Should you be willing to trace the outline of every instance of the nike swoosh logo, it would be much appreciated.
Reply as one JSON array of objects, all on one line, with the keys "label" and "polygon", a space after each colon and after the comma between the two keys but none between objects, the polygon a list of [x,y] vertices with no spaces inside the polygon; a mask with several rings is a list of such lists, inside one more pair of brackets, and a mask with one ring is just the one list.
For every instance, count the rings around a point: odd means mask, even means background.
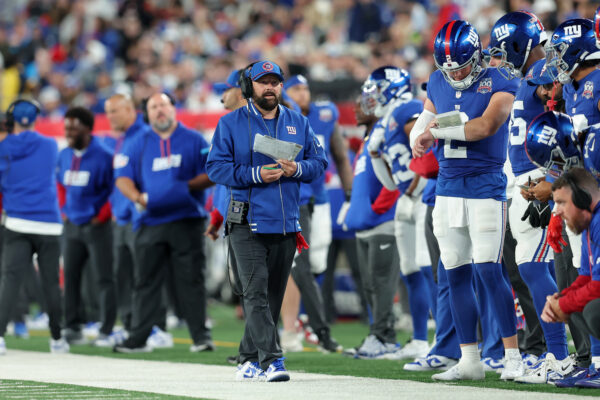
[{"label": "nike swoosh logo", "polygon": [[435,368],[440,366],[444,364],[439,360],[437,359],[432,359],[427,362],[428,363],[430,367]]},{"label": "nike swoosh logo", "polygon": [[391,245],[389,242],[388,244],[384,244],[380,245],[380,250],[384,250],[390,247]]}]

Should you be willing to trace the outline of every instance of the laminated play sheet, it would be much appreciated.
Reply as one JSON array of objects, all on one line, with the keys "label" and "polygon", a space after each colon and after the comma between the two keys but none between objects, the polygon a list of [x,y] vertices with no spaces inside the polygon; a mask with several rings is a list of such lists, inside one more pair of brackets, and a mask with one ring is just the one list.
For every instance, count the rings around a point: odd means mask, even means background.
[{"label": "laminated play sheet", "polygon": [[296,143],[279,140],[269,136],[263,135],[257,133],[255,136],[253,151],[258,152],[270,157],[274,160],[283,159],[291,161],[294,160],[299,153],[303,146]]},{"label": "laminated play sheet", "polygon": [[456,111],[452,111],[436,115],[436,119],[438,123],[438,127],[441,128],[452,127],[461,125],[463,122],[461,118],[460,112],[455,110]]}]

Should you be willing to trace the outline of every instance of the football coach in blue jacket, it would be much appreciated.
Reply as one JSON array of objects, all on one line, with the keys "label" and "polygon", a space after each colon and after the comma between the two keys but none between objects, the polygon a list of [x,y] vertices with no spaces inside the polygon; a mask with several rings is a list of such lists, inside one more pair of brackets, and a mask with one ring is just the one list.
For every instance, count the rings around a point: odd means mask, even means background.
[{"label": "football coach in blue jacket", "polygon": [[[299,194],[300,182],[309,182],[321,176],[328,165],[324,152],[310,126],[306,117],[279,104],[281,94],[283,77],[280,67],[268,60],[249,65],[242,74],[240,82],[243,95],[248,99],[248,104],[222,117],[217,125],[207,163],[208,176],[212,181],[229,187],[230,204],[227,217],[227,227],[243,290],[242,295],[246,317],[245,331],[240,344],[240,366],[236,374],[236,379],[287,381],[289,376],[283,363],[282,352],[277,342],[276,326],[297,243],[301,241],[299,218]],[[294,160],[273,159],[251,149],[258,134],[301,145],[302,148]]]}]

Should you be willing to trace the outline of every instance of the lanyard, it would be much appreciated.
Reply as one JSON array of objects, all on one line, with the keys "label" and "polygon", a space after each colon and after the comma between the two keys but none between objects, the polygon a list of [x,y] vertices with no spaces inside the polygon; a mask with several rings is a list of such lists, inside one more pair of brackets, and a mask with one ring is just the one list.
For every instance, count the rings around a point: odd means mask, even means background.
[{"label": "lanyard", "polygon": [[[165,158],[165,152],[168,160],[168,165],[170,166],[171,147],[170,142],[170,138],[164,140],[161,139],[159,143],[161,154],[161,158]],[[163,143],[165,143],[165,148],[163,151]]]}]

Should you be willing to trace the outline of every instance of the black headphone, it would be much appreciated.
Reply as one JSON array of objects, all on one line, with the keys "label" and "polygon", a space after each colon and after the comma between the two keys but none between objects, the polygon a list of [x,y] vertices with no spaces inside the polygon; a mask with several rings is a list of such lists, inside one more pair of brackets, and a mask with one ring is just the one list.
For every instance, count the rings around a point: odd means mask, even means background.
[{"label": "black headphone", "polygon": [[250,99],[253,95],[253,89],[252,80],[250,75],[251,69],[257,62],[254,62],[249,64],[244,68],[241,71],[239,78],[239,84],[242,94],[245,99]]},{"label": "black headphone", "polygon": [[[154,94],[152,95],[147,97],[142,100],[141,104],[141,108],[143,117],[143,121],[147,124],[149,124],[148,112],[147,108],[147,104],[149,100]],[[176,101],[174,97],[170,94],[167,92],[162,92],[160,93],[166,96],[167,96],[171,104],[174,106],[176,105]]]},{"label": "black headphone", "polygon": [[14,110],[17,105],[21,103],[28,103],[34,106],[36,110],[36,117],[40,114],[41,110],[40,104],[36,101],[32,99],[21,99],[16,100],[9,105],[6,112],[6,116],[5,125],[8,132],[12,133],[14,128],[15,121],[14,116]]},{"label": "black headphone", "polygon": [[590,207],[592,202],[592,197],[590,193],[585,189],[578,186],[573,177],[569,173],[565,173],[563,176],[565,180],[569,185],[572,191],[572,201],[575,206],[580,209],[585,210],[591,211]]}]

